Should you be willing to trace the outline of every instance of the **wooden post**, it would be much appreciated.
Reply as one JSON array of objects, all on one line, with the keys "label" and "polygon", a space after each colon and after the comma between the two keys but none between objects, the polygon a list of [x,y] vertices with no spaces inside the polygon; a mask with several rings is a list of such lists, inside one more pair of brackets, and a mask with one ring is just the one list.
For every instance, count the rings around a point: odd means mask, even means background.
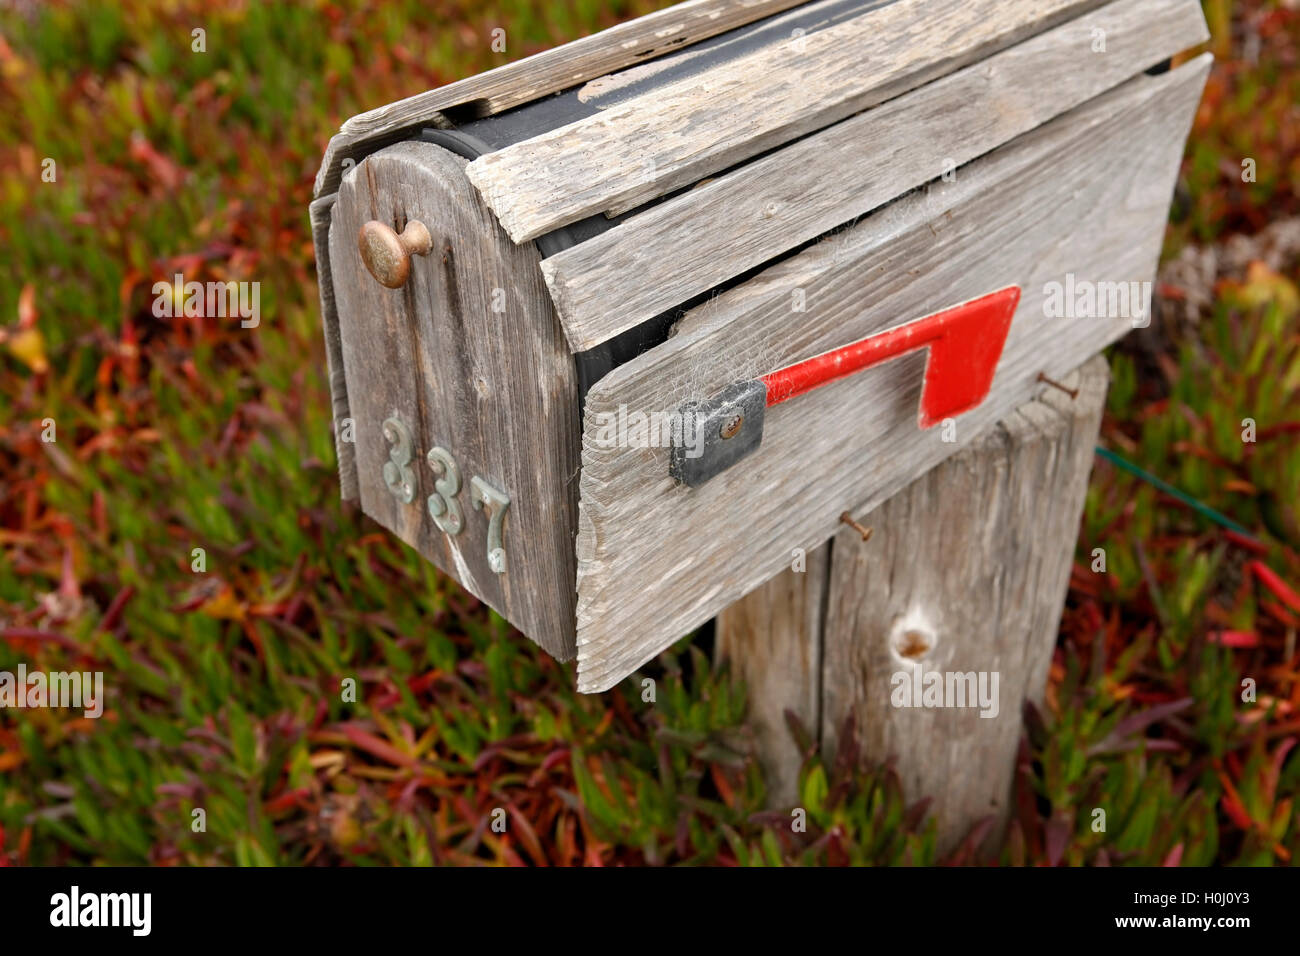
[{"label": "wooden post", "polygon": [[847,524],[828,544],[807,556],[805,571],[788,570],[725,610],[717,619],[717,652],[749,686],[753,719],[774,805],[795,805],[800,760],[782,715],[789,708],[819,737],[824,752],[834,752],[837,731],[854,712],[864,759],[874,763],[894,755],[909,800],[932,797],[941,853],[953,847],[976,821],[993,813],[1001,826],[1007,820],[1024,700],[1041,701],[1065,596],[1108,380],[1107,362],[1096,356],[1064,381],[1077,397],[1047,384],[1038,396],[867,515],[854,517],[874,531],[869,541]]}]

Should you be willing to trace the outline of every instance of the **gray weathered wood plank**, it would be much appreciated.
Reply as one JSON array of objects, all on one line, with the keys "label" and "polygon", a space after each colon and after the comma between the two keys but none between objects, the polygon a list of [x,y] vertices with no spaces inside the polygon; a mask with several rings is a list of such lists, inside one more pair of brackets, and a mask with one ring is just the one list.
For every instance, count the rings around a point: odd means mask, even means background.
[{"label": "gray weathered wood plank", "polygon": [[733,676],[746,684],[749,707],[747,721],[755,731],[757,748],[767,786],[769,805],[788,806],[797,800],[798,775],[804,757],[791,736],[784,713],[789,709],[815,739],[819,735],[822,679],[821,642],[832,546],[828,543],[798,556],[792,553],[788,568],[718,614],[716,625],[716,657],[728,663]]},{"label": "gray weathered wood plank", "polygon": [[[1208,34],[1198,0],[1119,0],[778,150],[652,208],[609,231],[543,260],[542,269],[573,350],[587,349],[882,204],[1066,112],[1174,54],[1205,41]],[[1093,51],[1099,35],[1105,38],[1105,52]]]},{"label": "gray weathered wood plank", "polygon": [[[780,571],[793,547],[814,548],[836,530],[839,513],[873,508],[1038,392],[1037,374],[1064,375],[1133,326],[1134,316],[1069,317],[1048,314],[1049,282],[1115,283],[1152,280],[1183,144],[1210,65],[1205,55],[1163,76],[1141,76],[962,169],[956,180],[908,195],[827,241],[816,244],[689,314],[669,341],[606,375],[587,396],[579,518],[577,636],[580,690],[604,691],[695,626]],[[991,392],[982,405],[958,419],[950,439],[944,427],[917,432],[917,409],[924,353],[912,353],[768,410],[762,446],[750,458],[700,488],[678,487],[668,476],[668,448],[605,442],[601,427],[619,411],[673,411],[683,400],[705,398],[725,386],[1011,284],[1024,290]],[[791,310],[796,289],[806,298],[806,312]]]},{"label": "gray weathered wood plank", "polygon": [[[576,370],[541,280],[536,247],[512,244],[463,176],[465,160],[430,144],[407,141],[370,156],[342,181],[329,239],[350,413],[355,421],[358,488],[362,510],[441,568],[559,659],[573,657],[575,558],[570,529],[575,528],[579,430]],[[397,290],[379,285],[361,262],[356,238],[363,223],[375,218],[399,233],[411,219],[421,221],[434,239],[431,253],[412,258],[410,279]],[[424,457],[435,445],[447,449],[459,467],[462,488],[454,497],[463,515],[463,530],[454,536],[438,529],[425,505],[438,476]],[[414,501],[403,503],[389,490],[382,470],[391,453],[381,425],[391,416],[402,420],[413,438]],[[504,524],[505,574],[496,574],[488,563],[488,516],[471,506],[471,479],[477,475],[511,498]]]},{"label": "gray weathered wood plank", "polygon": [[[822,747],[835,754],[841,729],[852,713],[861,754],[871,764],[893,757],[908,800],[931,797],[939,854],[948,853],[982,818],[995,817],[994,838],[1008,819],[1025,700],[1040,704],[1059,627],[1108,383],[1107,362],[1099,355],[1063,381],[1079,390],[1077,400],[1044,385],[1039,395],[861,519],[874,533],[866,547],[846,530],[833,539],[825,628],[822,638]],[[912,695],[918,681],[937,671],[952,688],[942,707],[926,707]],[[983,700],[960,699],[968,689],[986,692]]]},{"label": "gray weathered wood plank", "polygon": [[350,118],[329,143],[315,181],[314,196],[330,195],[337,189],[345,159],[358,161],[367,153],[408,136],[412,129],[422,125],[446,126],[443,111],[472,104],[478,117],[498,113],[630,66],[807,2],[803,0],[690,0],[452,84],[418,94]]},{"label": "gray weathered wood plank", "polygon": [[598,114],[480,157],[466,171],[515,241],[522,242],[596,213],[625,211],[914,88],[1100,4],[1098,0],[899,0],[832,27],[740,58],[709,73],[706,82],[693,76],[625,101]]},{"label": "gray weathered wood plank", "polygon": [[[1098,355],[1063,381],[1080,392],[1075,400],[1050,387],[859,520],[873,531],[869,543],[844,526],[824,545],[808,553],[802,569],[788,568],[717,614],[716,653],[748,688],[748,724],[753,728],[770,807],[784,810],[799,803],[798,775],[804,759],[786,725],[787,709],[798,717],[825,754],[837,752],[839,734],[853,715],[862,758],[871,765],[892,759],[909,800],[931,797],[941,854],[948,851],[980,819],[993,813],[1005,822],[1025,699],[1040,705],[1058,628],[1107,385],[1107,362]],[[894,707],[892,676],[918,665],[928,671],[998,672],[998,713],[986,718],[970,710],[932,710]],[[909,629],[928,632],[929,640],[901,640]]]},{"label": "gray weathered wood plank", "polygon": [[347,435],[343,426],[349,417],[349,408],[332,274],[330,266],[328,235],[335,195],[313,201],[309,209],[317,267],[317,277],[321,308],[322,329],[326,347],[327,369],[341,498],[346,501],[355,501],[358,496],[354,444],[346,439]]}]

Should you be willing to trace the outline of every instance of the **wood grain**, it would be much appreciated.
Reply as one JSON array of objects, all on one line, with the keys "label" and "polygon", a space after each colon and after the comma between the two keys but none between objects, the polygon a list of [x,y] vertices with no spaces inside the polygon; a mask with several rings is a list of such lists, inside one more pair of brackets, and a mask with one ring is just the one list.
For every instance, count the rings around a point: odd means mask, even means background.
[{"label": "wood grain", "polygon": [[[329,240],[350,412],[356,423],[356,457],[360,504],[364,512],[412,546],[559,659],[573,657],[576,493],[579,430],[576,370],[541,281],[536,248],[512,244],[462,175],[465,160],[430,144],[407,141],[369,157],[345,178],[337,197]],[[422,221],[434,239],[430,255],[412,259],[410,280],[400,289],[383,288],[363,267],[356,242],[361,225],[374,218],[401,232],[409,220]],[[454,537],[438,530],[425,508],[437,477],[423,456],[435,445],[448,449],[459,466],[464,487],[457,498],[464,515],[464,530]],[[391,449],[380,427],[392,415],[404,422],[414,436],[416,500],[404,505],[388,489],[381,471]],[[475,474],[511,497],[503,531],[508,571],[498,576],[487,561],[487,516],[471,507],[469,488]],[[494,291],[504,306],[504,312],[493,311]]]},{"label": "wood grain", "polygon": [[[654,207],[611,230],[544,260],[541,266],[572,349],[585,350],[879,206],[901,193],[942,176],[947,164],[963,164],[1073,108],[1171,56],[1209,38],[1198,0],[1119,0],[772,153]],[[1105,36],[1106,52],[1092,52],[1098,30]]]},{"label": "wood grain", "polygon": [[[1133,326],[1133,317],[1071,318],[1045,315],[1048,282],[1065,282],[1068,272],[1093,283],[1152,280],[1182,148],[1210,63],[1205,55],[1160,77],[1141,76],[970,164],[956,181],[907,195],[828,241],[818,243],[689,314],[669,341],[606,375],[587,396],[579,520],[577,636],[580,690],[606,690],[678,638],[781,570],[792,548],[814,549],[836,530],[839,513],[873,508],[1038,392],[1037,374],[1064,375]],[[698,489],[679,488],[668,476],[668,449],[603,441],[601,412],[670,410],[686,399],[704,399],[724,386],[1011,284],[1024,289],[991,393],[983,405],[957,420],[952,443],[941,428],[917,431],[917,407],[924,355],[916,352],[769,409],[762,446],[749,459]],[[791,311],[796,289],[806,297],[806,312]]]},{"label": "wood grain", "polygon": [[[836,752],[840,730],[852,714],[863,758],[874,764],[893,757],[909,801],[928,796],[938,825],[937,848],[942,855],[952,849],[979,820],[992,815],[999,824],[989,835],[994,838],[1008,819],[1025,700],[1041,703],[1066,594],[1108,381],[1107,362],[1099,355],[1064,380],[1080,390],[1077,400],[1050,387],[861,519],[875,532],[867,546],[849,530],[833,538],[821,671],[822,745],[826,753]],[[940,707],[896,706],[894,676],[900,673],[910,686],[916,670],[930,672],[973,674],[998,675],[993,707]]]},{"label": "wood grain", "polygon": [[790,806],[797,800],[799,771],[804,758],[789,730],[784,712],[791,711],[814,738],[820,734],[822,663],[821,639],[832,547],[829,542],[803,555],[803,566],[795,570],[793,554],[786,569],[718,614],[716,625],[716,657],[730,666],[732,675],[745,683],[749,702],[748,723],[755,731],[757,747],[771,806]]},{"label": "wood grain", "polygon": [[636,64],[643,63],[677,49],[807,2],[803,0],[690,0],[489,71],[352,117],[329,142],[315,181],[314,196],[330,195],[337,189],[345,159],[357,162],[369,153],[406,137],[419,126],[447,126],[443,111],[469,106],[476,117],[495,114]]},{"label": "wood grain", "polygon": [[899,0],[889,5],[777,47],[764,49],[710,71],[706,78],[690,77],[625,101],[596,115],[477,158],[466,171],[515,242],[522,242],[599,212],[619,213],[697,181],[982,58],[1098,4],[1097,0]]},{"label": "wood grain", "polygon": [[[937,821],[940,853],[946,852],[986,815],[1006,820],[1025,699],[1040,706],[1065,594],[1108,380],[1106,361],[1098,355],[1064,381],[1080,390],[1076,400],[1045,386],[1041,393],[859,520],[873,529],[869,543],[847,527],[809,554],[803,571],[788,568],[717,614],[716,654],[748,688],[749,714],[772,809],[787,809],[799,803],[798,774],[805,758],[787,727],[785,711],[793,712],[826,754],[836,753],[840,734],[852,716],[862,759],[870,765],[892,760],[910,801],[929,796]],[[893,675],[919,665],[926,671],[998,672],[998,714],[983,719],[973,710],[902,709],[892,706]],[[897,654],[896,639],[922,622],[932,630],[926,652],[916,643],[907,658]]]},{"label": "wood grain", "polygon": [[341,498],[345,501],[355,501],[358,497],[354,444],[345,440],[344,422],[350,417],[341,341],[333,285],[328,238],[332,210],[336,197],[332,195],[312,202],[309,209],[317,267],[317,279],[321,305],[321,320],[326,349],[327,369]]}]

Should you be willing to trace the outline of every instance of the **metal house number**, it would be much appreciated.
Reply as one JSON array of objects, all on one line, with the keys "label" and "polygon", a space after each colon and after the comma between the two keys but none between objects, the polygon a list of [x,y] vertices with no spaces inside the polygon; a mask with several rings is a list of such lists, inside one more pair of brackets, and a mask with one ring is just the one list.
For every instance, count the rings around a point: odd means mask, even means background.
[{"label": "metal house number", "polygon": [[409,504],[415,499],[415,476],[410,464],[412,457],[412,444],[409,432],[401,422],[391,417],[384,422],[382,428],[384,437],[390,444],[389,456],[390,460],[383,465],[382,476],[390,492],[402,503]]},{"label": "metal house number", "polygon": [[[427,511],[437,527],[448,535],[457,536],[464,529],[464,514],[457,497],[463,487],[460,468],[451,453],[441,446],[435,446],[426,454],[426,461],[436,476],[434,484],[435,492],[426,499]],[[415,498],[415,475],[412,466],[414,444],[409,430],[398,418],[390,417],[382,423],[384,439],[389,443],[389,460],[383,464],[382,476],[390,492],[403,504],[411,504]],[[510,497],[477,475],[470,479],[470,496],[474,509],[486,511],[489,521],[487,539],[487,557],[489,566],[494,573],[503,574],[506,570],[506,558],[503,541],[505,514],[510,505]]]},{"label": "metal house number", "polygon": [[442,531],[452,535],[459,534],[463,527],[463,513],[455,497],[461,489],[460,471],[454,459],[447,450],[439,446],[431,449],[427,455],[427,462],[439,477],[434,482],[435,492],[427,498],[428,511],[434,522]]}]

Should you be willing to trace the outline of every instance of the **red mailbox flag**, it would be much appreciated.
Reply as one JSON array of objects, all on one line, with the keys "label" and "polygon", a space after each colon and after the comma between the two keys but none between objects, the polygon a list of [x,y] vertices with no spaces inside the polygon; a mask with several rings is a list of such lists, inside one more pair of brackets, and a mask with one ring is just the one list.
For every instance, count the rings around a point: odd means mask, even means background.
[{"label": "red mailbox flag", "polygon": [[734,383],[706,401],[689,402],[682,407],[683,417],[702,437],[702,443],[689,454],[684,442],[675,442],[669,464],[670,475],[689,486],[698,487],[756,450],[762,441],[765,409],[818,387],[919,348],[929,348],[920,402],[919,425],[925,429],[980,405],[989,392],[1020,295],[1019,287],[1011,286],[767,374],[758,379]]},{"label": "red mailbox flag", "polygon": [[765,375],[760,379],[767,387],[767,408],[828,383],[922,347],[929,346],[918,423],[924,429],[976,407],[988,394],[1020,295],[1020,287],[1013,285]]}]

